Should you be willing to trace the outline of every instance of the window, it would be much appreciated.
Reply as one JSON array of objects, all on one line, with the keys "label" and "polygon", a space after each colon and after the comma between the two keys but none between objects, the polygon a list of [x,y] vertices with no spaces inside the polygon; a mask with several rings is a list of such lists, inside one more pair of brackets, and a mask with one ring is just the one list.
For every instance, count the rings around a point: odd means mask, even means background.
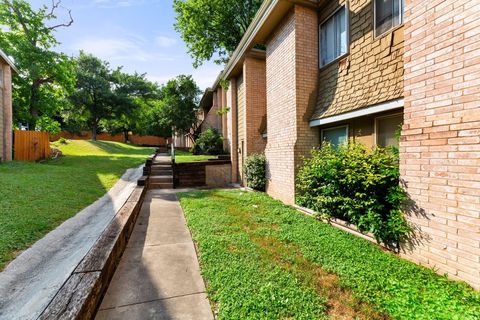
[{"label": "window", "polygon": [[321,130],[321,141],[324,142],[328,142],[335,146],[338,146],[347,142],[348,136],[348,126],[339,126],[341,127],[330,128]]},{"label": "window", "polygon": [[403,22],[404,0],[375,0],[375,36],[379,36],[399,25]]},{"label": "window", "polygon": [[376,144],[381,147],[393,146],[398,147],[399,145],[398,138],[403,122],[403,114],[396,114],[394,115],[386,116],[377,118],[375,123],[376,139]]},{"label": "window", "polygon": [[344,6],[338,10],[320,26],[320,66],[322,67],[347,53],[347,18],[346,7]]}]

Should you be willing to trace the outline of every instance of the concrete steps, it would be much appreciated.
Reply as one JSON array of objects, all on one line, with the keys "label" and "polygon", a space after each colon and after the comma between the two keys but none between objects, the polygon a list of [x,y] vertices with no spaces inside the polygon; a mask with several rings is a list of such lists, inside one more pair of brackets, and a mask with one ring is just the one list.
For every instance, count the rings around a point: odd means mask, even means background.
[{"label": "concrete steps", "polygon": [[150,170],[149,185],[149,189],[173,189],[173,170],[171,162],[169,157],[167,153],[158,154],[153,160]]}]

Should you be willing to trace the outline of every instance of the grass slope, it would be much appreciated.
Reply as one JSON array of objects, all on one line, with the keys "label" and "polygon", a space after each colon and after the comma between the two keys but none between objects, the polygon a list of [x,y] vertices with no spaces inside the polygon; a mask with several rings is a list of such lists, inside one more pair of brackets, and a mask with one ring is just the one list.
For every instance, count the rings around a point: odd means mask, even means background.
[{"label": "grass slope", "polygon": [[0,164],[0,270],[12,259],[19,250],[23,250],[67,219],[99,198],[114,185],[126,169],[138,166],[153,152],[154,148],[143,148],[120,143],[107,142],[79,141],[72,140],[68,145],[58,145],[66,157],[42,163],[14,162]]},{"label": "grass slope", "polygon": [[337,319],[480,319],[480,294],[463,283],[450,281],[428,269],[416,265],[384,251],[367,241],[306,216],[262,193],[247,193],[239,191],[209,191],[180,194],[180,199],[195,240],[199,247],[202,270],[210,297],[218,309],[220,319],[315,319],[327,317]]},{"label": "grass slope", "polygon": [[190,152],[181,150],[175,150],[175,161],[178,163],[184,163],[193,162],[204,161],[210,159],[214,159],[218,158],[216,156],[206,155],[193,155]]}]

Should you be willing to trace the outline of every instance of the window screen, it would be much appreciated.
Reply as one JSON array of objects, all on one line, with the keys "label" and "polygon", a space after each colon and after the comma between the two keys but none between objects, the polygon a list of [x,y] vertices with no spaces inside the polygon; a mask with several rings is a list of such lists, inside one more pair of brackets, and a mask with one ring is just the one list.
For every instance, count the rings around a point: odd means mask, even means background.
[{"label": "window screen", "polygon": [[320,26],[320,53],[321,67],[327,64],[346,53],[347,53],[347,28],[346,9],[345,5]]},{"label": "window screen", "polygon": [[377,118],[376,123],[377,145],[382,147],[393,146],[398,147],[399,145],[398,140],[398,136],[402,126],[403,122],[403,115],[396,115],[389,117]]},{"label": "window screen", "polygon": [[327,129],[323,129],[321,133],[322,142],[328,142],[335,146],[338,146],[347,142],[348,134],[347,126],[341,126],[343,127],[339,127]]},{"label": "window screen", "polygon": [[375,0],[375,35],[379,36],[402,23],[403,17],[404,0]]}]

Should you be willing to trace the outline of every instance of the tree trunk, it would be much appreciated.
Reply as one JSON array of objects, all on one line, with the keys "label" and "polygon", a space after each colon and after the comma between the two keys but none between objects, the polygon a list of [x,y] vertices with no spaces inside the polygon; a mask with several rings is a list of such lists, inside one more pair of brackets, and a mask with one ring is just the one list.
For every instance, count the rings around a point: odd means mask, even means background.
[{"label": "tree trunk", "polygon": [[127,143],[128,143],[129,139],[129,133],[128,135],[129,131],[128,130],[124,130],[124,142]]},{"label": "tree trunk", "polygon": [[92,129],[92,140],[95,141],[97,140],[97,125],[96,120],[93,124]]}]

